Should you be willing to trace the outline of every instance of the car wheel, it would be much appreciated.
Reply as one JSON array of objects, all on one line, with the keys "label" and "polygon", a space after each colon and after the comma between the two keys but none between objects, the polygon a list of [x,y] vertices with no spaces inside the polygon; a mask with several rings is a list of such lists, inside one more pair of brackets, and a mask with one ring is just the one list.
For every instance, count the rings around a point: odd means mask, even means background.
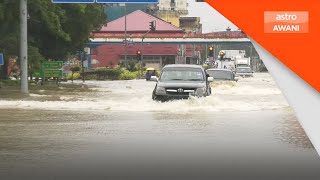
[{"label": "car wheel", "polygon": [[153,91],[152,95],[152,99],[156,101],[159,101],[160,99],[155,93],[155,91]]},{"label": "car wheel", "polygon": [[156,96],[153,92],[152,94],[152,99],[155,100],[156,100]]},{"label": "car wheel", "polygon": [[207,92],[206,96],[210,96],[211,94],[211,86]]}]

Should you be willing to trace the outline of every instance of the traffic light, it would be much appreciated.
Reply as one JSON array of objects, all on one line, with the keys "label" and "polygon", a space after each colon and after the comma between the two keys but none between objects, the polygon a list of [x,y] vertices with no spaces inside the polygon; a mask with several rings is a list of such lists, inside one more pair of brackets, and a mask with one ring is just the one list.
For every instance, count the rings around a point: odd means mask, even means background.
[{"label": "traffic light", "polygon": [[209,57],[213,57],[214,55],[213,51],[213,47],[209,47]]},{"label": "traffic light", "polygon": [[220,60],[223,60],[225,55],[226,54],[222,51],[220,51],[219,54]]},{"label": "traffic light", "polygon": [[141,59],[141,51],[139,49],[136,54],[137,56],[137,60],[140,61]]},{"label": "traffic light", "polygon": [[148,22],[151,24],[149,26],[151,27],[149,28],[151,31],[155,31],[156,29],[155,25],[155,21]]}]

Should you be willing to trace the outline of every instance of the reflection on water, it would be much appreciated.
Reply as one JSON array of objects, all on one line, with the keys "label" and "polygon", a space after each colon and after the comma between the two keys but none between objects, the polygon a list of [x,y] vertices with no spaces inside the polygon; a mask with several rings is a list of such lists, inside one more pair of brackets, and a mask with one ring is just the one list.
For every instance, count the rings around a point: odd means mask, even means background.
[{"label": "reflection on water", "polygon": [[[54,173],[66,175],[66,178],[56,178],[70,180],[68,175],[74,176],[76,180],[85,179],[97,179],[83,176],[88,174],[92,177],[99,175],[119,176],[132,172],[142,176],[148,173],[156,173],[155,178],[164,174],[177,174],[187,179],[192,175],[198,178],[206,176],[212,177],[220,173],[226,177],[238,171],[237,178],[231,179],[249,179],[241,177],[245,175],[250,176],[253,172],[276,177],[271,179],[279,179],[279,172],[285,175],[294,177],[311,173],[315,177],[319,171],[314,167],[319,167],[315,150],[311,148],[301,151],[300,141],[306,137],[298,123],[292,123],[295,119],[291,111],[279,110],[241,112],[190,112],[186,113],[154,112],[73,111],[53,111],[34,109],[25,110],[17,109],[0,109],[0,180],[4,179],[13,174],[28,179],[49,179]],[[291,136],[298,137],[299,141],[290,141],[296,146],[286,146]],[[39,174],[43,174],[45,178],[34,178]],[[22,176],[22,172],[27,172],[27,176]],[[226,179],[217,177],[207,179]],[[280,119],[284,116],[289,118],[285,120]],[[278,141],[279,136],[284,141]],[[291,128],[295,129],[293,131],[287,130]],[[142,177],[136,179],[146,179]],[[165,177],[161,179],[169,179]]]},{"label": "reflection on water", "polygon": [[306,134],[304,130],[301,126],[299,122],[292,112],[288,114],[276,124],[277,126],[273,129],[274,134],[278,137],[277,139],[283,143],[287,143],[295,147],[299,148],[310,149],[314,149],[314,147]]}]

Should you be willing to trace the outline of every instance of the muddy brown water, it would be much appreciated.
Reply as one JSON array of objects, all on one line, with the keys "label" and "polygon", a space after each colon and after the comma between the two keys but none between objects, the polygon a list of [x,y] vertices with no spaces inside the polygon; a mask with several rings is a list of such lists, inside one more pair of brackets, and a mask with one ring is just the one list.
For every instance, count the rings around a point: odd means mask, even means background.
[{"label": "muddy brown water", "polygon": [[254,78],[240,79],[238,83],[225,83],[213,84],[213,95],[206,98],[183,100],[161,103],[152,101],[151,93],[155,83],[141,80],[125,81],[90,81],[86,82],[87,89],[80,90],[81,82],[75,82],[78,87],[70,88],[67,82],[63,89],[36,89],[31,92],[30,96],[21,98],[14,95],[1,95],[0,102],[0,179],[188,179],[320,179],[320,163],[318,155],[287,102],[268,74],[255,74]]}]

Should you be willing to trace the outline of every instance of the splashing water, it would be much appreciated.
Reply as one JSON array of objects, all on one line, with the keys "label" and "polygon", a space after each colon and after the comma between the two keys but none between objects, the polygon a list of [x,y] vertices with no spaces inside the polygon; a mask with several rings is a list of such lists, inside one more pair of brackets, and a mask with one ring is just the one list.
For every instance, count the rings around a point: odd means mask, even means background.
[{"label": "splashing water", "polygon": [[34,93],[30,96],[38,99],[34,99],[22,100],[0,100],[0,108],[12,108],[35,109],[58,110],[77,110],[88,111],[92,110],[113,111],[131,111],[166,112],[206,112],[229,111],[256,111],[270,109],[276,109],[289,107],[281,92],[276,86],[269,74],[265,73],[257,74],[253,78],[249,78],[241,79],[237,82],[214,82],[211,84],[212,90],[212,95],[204,98],[198,98],[192,97],[186,100],[177,100],[165,102],[157,102],[152,100],[151,96],[155,83],[142,80],[118,81],[87,81],[86,85],[92,88],[93,92],[68,94],[55,94],[59,100],[43,100],[40,98],[50,96]]}]

